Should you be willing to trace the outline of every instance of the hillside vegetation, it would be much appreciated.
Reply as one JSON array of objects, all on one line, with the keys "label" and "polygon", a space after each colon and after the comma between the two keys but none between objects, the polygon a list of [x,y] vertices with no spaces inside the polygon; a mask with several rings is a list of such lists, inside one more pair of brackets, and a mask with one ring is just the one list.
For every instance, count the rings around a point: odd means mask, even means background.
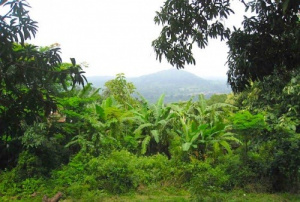
[{"label": "hillside vegetation", "polygon": [[[187,101],[191,98],[203,94],[207,98],[214,94],[226,94],[231,92],[231,90],[227,84],[225,80],[206,80],[199,77],[189,72],[172,69],[138,77],[128,78],[127,80],[133,83],[137,91],[151,103],[155,103],[161,94],[165,94],[165,101],[166,103],[183,101]],[[104,83],[113,78],[114,77],[94,76],[92,77],[88,77],[89,82],[93,83],[93,86],[99,88],[104,89]],[[134,95],[132,96],[138,97],[138,95]]]},{"label": "hillside vegetation", "polygon": [[[130,95],[134,93],[134,85],[126,80],[123,74],[119,74],[116,78],[107,82],[105,91],[101,95],[89,84],[82,89],[74,89],[63,96],[57,98],[61,106],[57,114],[50,115],[45,121],[35,121],[33,125],[23,124],[24,135],[18,138],[23,148],[14,162],[2,160],[4,168],[1,173],[0,193],[3,200],[41,200],[44,194],[52,196],[59,192],[63,192],[63,198],[75,200],[81,199],[90,200],[137,200],[155,200],[160,201],[161,197],[182,201],[197,200],[255,200],[259,201],[278,200],[296,200],[297,195],[270,195],[266,193],[283,192],[297,193],[299,189],[299,152],[300,142],[297,122],[293,121],[298,117],[289,112],[281,115],[272,110],[255,107],[258,111],[250,112],[248,107],[255,106],[256,96],[265,96],[266,93],[253,95],[246,93],[235,96],[231,94],[214,95],[207,101],[202,94],[195,100],[165,104],[163,94],[153,105],[141,96],[138,100]],[[14,149],[14,139],[7,139],[5,143],[10,145],[10,150]],[[240,104],[252,100],[252,103]],[[255,94],[255,88],[250,92]],[[262,196],[262,200],[255,198]],[[280,116],[279,120],[273,118]]]},{"label": "hillside vegetation", "polygon": [[[187,63],[195,63],[190,46],[191,36],[200,47],[206,47],[208,38],[219,36],[228,40],[230,50],[228,60],[229,66],[228,81],[235,94],[214,94],[207,100],[202,93],[186,101],[165,103],[166,94],[162,94],[152,103],[142,96],[132,96],[137,93],[136,86],[121,74],[106,82],[103,92],[88,83],[81,68],[72,57],[70,63],[62,63],[59,47],[55,44],[48,47],[39,47],[25,43],[37,33],[37,23],[30,18],[27,1],[19,0],[0,1],[0,6],[8,6],[7,14],[0,16],[0,195],[0,201],[57,201],[61,198],[70,201],[299,201],[300,179],[300,78],[299,11],[300,0],[242,2],[257,15],[244,19],[243,29],[226,30],[221,21],[214,21],[217,16],[226,19],[231,12],[229,1],[193,1],[167,0],[155,19],[156,23],[162,23],[164,27],[159,38],[152,43],[159,59],[163,56],[173,65],[181,69]],[[166,74],[160,83],[171,83]],[[198,24],[202,28],[201,32],[194,29]],[[143,82],[151,85],[149,81],[144,77]],[[188,79],[186,83],[194,84],[192,79]]]}]

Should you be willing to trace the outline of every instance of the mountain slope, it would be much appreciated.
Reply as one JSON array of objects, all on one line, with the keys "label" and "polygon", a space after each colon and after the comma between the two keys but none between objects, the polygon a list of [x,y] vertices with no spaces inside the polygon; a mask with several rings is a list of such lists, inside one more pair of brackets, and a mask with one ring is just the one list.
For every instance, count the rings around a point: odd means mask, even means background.
[{"label": "mountain slope", "polygon": [[[131,78],[127,78],[127,80],[133,83],[136,87],[138,92],[146,98],[150,102],[156,102],[160,95],[164,93],[166,94],[165,99],[166,102],[171,102],[184,101],[189,99],[193,96],[196,96],[200,94],[204,94],[207,98],[213,94],[227,93],[231,92],[230,88],[226,85],[226,81],[216,80],[206,80],[199,77],[191,73],[182,70],[172,69],[170,70],[166,70],[151,74],[138,77]],[[103,88],[105,82],[114,78],[112,77],[103,77],[99,76],[97,77],[88,77],[88,81],[92,83],[95,87],[99,87]]]}]

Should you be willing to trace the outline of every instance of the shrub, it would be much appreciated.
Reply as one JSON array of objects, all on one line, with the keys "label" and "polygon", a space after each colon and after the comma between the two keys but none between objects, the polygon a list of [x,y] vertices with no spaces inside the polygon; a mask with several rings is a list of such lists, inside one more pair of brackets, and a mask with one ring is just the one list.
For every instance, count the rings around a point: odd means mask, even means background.
[{"label": "shrub", "polygon": [[201,162],[199,161],[194,163],[193,173],[194,173],[189,186],[193,198],[198,201],[201,200],[206,200],[213,199],[211,200],[216,200],[218,199],[213,197],[214,193],[226,190],[230,187],[230,176],[223,170],[219,167],[212,167],[212,165],[207,162]]},{"label": "shrub", "polygon": [[28,178],[24,180],[19,180],[14,169],[11,171],[0,172],[0,196],[16,196],[20,195],[27,196],[33,193],[42,188],[46,181],[42,178]]},{"label": "shrub", "polygon": [[164,181],[170,180],[172,167],[170,164],[170,162],[166,156],[159,154],[152,156],[147,156],[136,158],[137,159],[133,162],[134,170],[135,168],[134,177],[135,178],[137,183],[140,184],[148,185],[159,182]]},{"label": "shrub", "polygon": [[265,192],[270,191],[270,182],[265,172],[267,171],[266,164],[267,160],[262,158],[262,157],[259,153],[249,152],[247,161],[243,161],[241,156],[233,154],[218,158],[218,165],[226,174],[230,176],[228,185],[230,189],[237,188],[241,188],[248,192]]},{"label": "shrub", "polygon": [[97,189],[103,189],[113,194],[118,194],[125,193],[133,189],[137,186],[133,178],[133,174],[134,170],[131,164],[132,160],[136,158],[133,155],[126,151],[120,151],[118,152],[112,152],[108,158],[104,157],[93,158],[88,164],[89,170],[88,172],[92,175],[95,180],[92,180],[92,178],[86,178],[87,182],[92,183],[92,188]]},{"label": "shrub", "polygon": [[198,190],[211,191],[219,191],[228,189],[230,182],[229,178],[231,177],[229,175],[225,173],[226,172],[219,167],[217,167],[213,168],[209,163],[204,162],[200,162],[196,165],[196,170],[195,174],[192,179],[191,183],[194,191],[192,191],[196,193]]},{"label": "shrub", "polygon": [[78,153],[69,163],[61,168],[56,170],[52,172],[52,178],[53,182],[57,188],[62,188],[67,187],[73,184],[74,183],[81,183],[84,181],[84,177],[87,173],[86,172],[87,163],[90,158],[91,158],[88,154]]}]

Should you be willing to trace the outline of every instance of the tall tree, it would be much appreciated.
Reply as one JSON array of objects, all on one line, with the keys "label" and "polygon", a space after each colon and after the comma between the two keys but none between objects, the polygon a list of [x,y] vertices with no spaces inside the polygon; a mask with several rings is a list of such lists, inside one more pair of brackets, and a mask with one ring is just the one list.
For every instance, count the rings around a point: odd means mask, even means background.
[{"label": "tall tree", "polygon": [[[59,83],[66,89],[72,85],[74,88],[75,84],[84,84],[84,76],[80,66],[76,64],[75,59],[71,59],[72,64],[68,66],[62,64],[59,48],[55,46],[42,49],[30,44],[26,43],[26,41],[35,37],[37,30],[37,23],[30,18],[28,8],[29,6],[25,0],[0,1],[1,7],[6,6],[10,7],[6,13],[0,17],[0,141],[0,147],[1,153],[0,155],[1,167],[8,164],[1,161],[5,159],[9,161],[15,158],[21,148],[19,136],[22,136],[24,132],[20,126],[24,121],[28,124],[32,124],[46,119],[49,114],[57,109],[56,95],[54,89]],[[10,154],[13,158],[7,158]]]},{"label": "tall tree", "polygon": [[135,91],[136,88],[132,82],[128,82],[127,83],[126,78],[124,73],[119,73],[121,74],[117,74],[115,79],[110,80],[105,83],[105,86],[106,88],[103,93],[105,97],[113,96],[117,101],[125,106],[128,104],[132,104],[131,105],[135,103],[135,99],[132,96],[132,95]]},{"label": "tall tree", "polygon": [[195,43],[201,48],[205,48],[209,39],[218,37],[222,40],[226,39],[229,47],[228,64],[229,68],[228,75],[228,82],[231,86],[234,92],[238,92],[242,91],[254,81],[261,80],[266,76],[273,74],[277,72],[284,73],[292,71],[299,68],[300,64],[299,53],[300,55],[300,34],[299,29],[300,25],[297,13],[300,7],[300,1],[296,0],[258,0],[245,2],[244,0],[240,0],[244,5],[246,10],[252,10],[252,16],[248,17],[244,17],[243,25],[243,29],[235,29],[231,30],[225,26],[227,17],[235,12],[230,7],[230,0],[192,0],[188,1],[184,0],[166,0],[164,5],[155,17],[155,23],[164,25],[160,35],[152,44],[159,60],[164,56],[170,63],[178,68],[184,68],[185,64],[196,64],[192,51],[193,44]]}]

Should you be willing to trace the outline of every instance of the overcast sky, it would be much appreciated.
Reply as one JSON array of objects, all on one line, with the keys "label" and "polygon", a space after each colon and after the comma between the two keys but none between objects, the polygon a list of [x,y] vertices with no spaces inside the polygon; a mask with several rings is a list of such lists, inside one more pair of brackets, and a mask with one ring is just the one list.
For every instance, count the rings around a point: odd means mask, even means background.
[{"label": "overcast sky", "polygon": [[[158,11],[163,4],[165,0],[88,0],[84,1],[80,0],[27,0],[31,6],[30,13],[31,18],[38,22],[39,29],[35,39],[31,43],[41,46],[48,46],[54,43],[59,43],[62,50],[62,57],[64,62],[70,62],[69,58],[74,57],[78,63],[86,62],[89,67],[85,69],[88,76],[95,75],[108,75],[113,76],[119,73],[124,73],[128,77],[138,76],[172,68],[174,68],[164,60],[160,63],[156,58],[151,42],[158,37],[160,31],[160,27],[154,24],[155,11]],[[195,47],[195,51],[196,65],[188,66],[185,69],[203,78],[213,78],[226,77],[227,67],[225,64],[228,50],[226,44],[217,40],[211,40],[208,47],[203,51]],[[235,16],[231,17],[227,25],[240,25],[241,17]],[[243,8],[238,0],[233,0],[235,12],[242,12]]]}]

